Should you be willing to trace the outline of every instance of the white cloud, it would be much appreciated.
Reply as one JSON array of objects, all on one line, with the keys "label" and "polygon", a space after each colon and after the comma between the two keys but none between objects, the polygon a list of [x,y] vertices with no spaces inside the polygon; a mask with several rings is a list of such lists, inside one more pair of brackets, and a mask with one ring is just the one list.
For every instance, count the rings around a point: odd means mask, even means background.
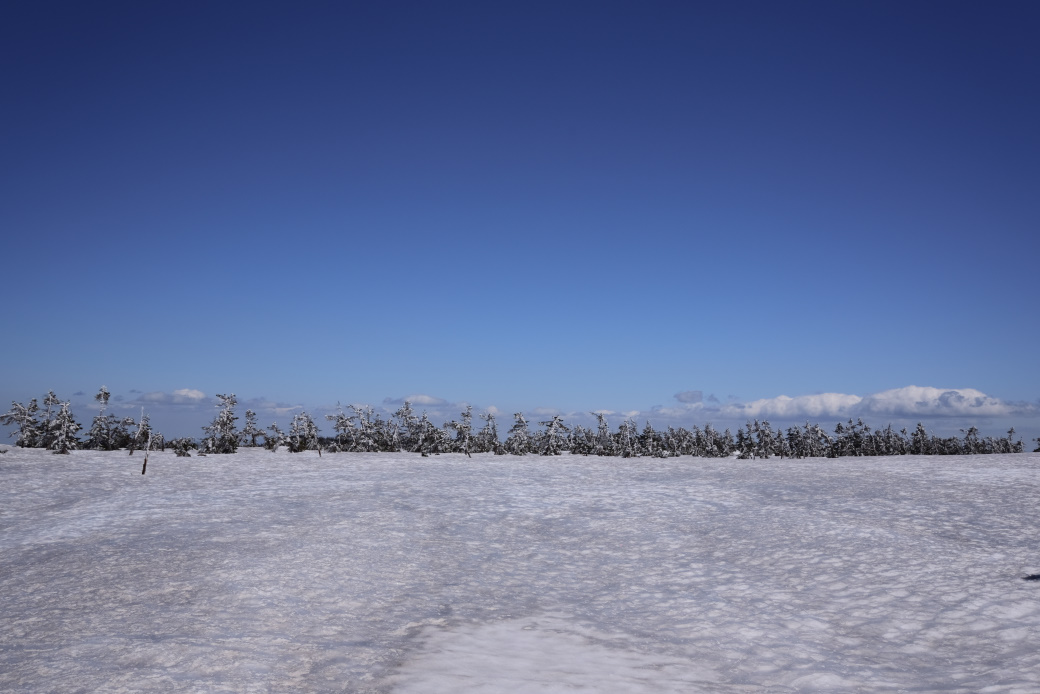
[{"label": "white cloud", "polygon": [[[652,418],[657,418],[661,417],[677,419],[688,419],[690,417],[706,411],[703,403],[696,403],[669,407],[659,406],[652,408],[649,412],[639,413],[642,416],[648,416]],[[632,416],[631,413],[626,413],[626,416]]]},{"label": "white cloud", "polygon": [[288,403],[271,401],[262,396],[257,398],[253,398],[239,403],[239,407],[243,412],[246,410],[253,410],[259,414],[280,416],[292,413],[303,409],[303,405],[295,405]]},{"label": "white cloud", "polygon": [[206,400],[206,395],[197,389],[176,389],[171,393],[167,393],[160,391],[155,391],[141,394],[136,401],[143,404],[166,405],[192,405],[199,404]]},{"label": "white cloud", "polygon": [[404,402],[409,402],[414,406],[439,406],[447,404],[448,400],[424,394],[414,394],[399,398],[384,398],[384,405],[403,405]]},{"label": "white cloud", "polygon": [[903,388],[893,389],[867,396],[859,409],[862,414],[885,415],[899,417],[938,416],[962,416],[985,417],[1004,416],[1023,413],[1021,407],[994,398],[974,389],[943,389],[931,387],[908,386]]},{"label": "white cloud", "polygon": [[853,414],[853,409],[863,400],[860,396],[836,393],[824,393],[792,397],[783,395],[773,398],[756,400],[748,403],[735,403],[726,405],[719,411],[725,416],[755,418],[783,418],[788,419],[804,417],[845,417]]},{"label": "white cloud", "polygon": [[983,418],[1036,413],[1036,407],[1005,402],[974,389],[949,389],[915,386],[908,386],[863,396],[851,394],[827,393],[791,397],[783,395],[773,398],[724,405],[719,411],[722,416],[737,418],[771,418],[784,419],[819,418],[823,419],[861,417],[876,421],[881,417],[905,418],[930,417],[962,417]]}]

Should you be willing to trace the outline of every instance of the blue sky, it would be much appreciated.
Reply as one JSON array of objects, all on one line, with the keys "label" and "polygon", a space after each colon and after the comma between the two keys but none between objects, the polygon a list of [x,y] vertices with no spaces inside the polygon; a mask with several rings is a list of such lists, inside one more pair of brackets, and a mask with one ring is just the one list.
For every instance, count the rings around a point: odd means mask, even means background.
[{"label": "blue sky", "polygon": [[[7,5],[0,16],[0,54],[5,74],[0,173],[5,338],[0,342],[1,400],[37,398],[49,389],[87,402],[103,383],[131,410],[147,404],[158,427],[191,433],[210,415],[213,394],[231,392],[280,416],[294,406],[319,411],[339,401],[387,406],[407,395],[425,396],[430,407],[577,412],[596,410],[703,421],[757,412],[749,403],[830,393],[866,398],[894,391],[908,398],[904,410],[869,410],[874,425],[892,417],[927,418],[940,431],[968,418],[996,435],[1012,422],[1028,437],[1040,435],[1036,268],[1040,211],[1040,8],[1034,3],[773,2],[663,3],[52,3]],[[979,407],[953,409],[909,386],[980,393]],[[782,411],[830,423],[849,410],[832,408]]]}]

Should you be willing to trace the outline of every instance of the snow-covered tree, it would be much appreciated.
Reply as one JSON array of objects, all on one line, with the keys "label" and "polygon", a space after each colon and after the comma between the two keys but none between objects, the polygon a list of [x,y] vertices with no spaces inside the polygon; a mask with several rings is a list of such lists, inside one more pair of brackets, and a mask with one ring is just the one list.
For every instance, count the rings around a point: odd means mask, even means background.
[{"label": "snow-covered tree", "polygon": [[109,447],[105,450],[114,450],[124,448],[129,448],[132,444],[132,439],[133,435],[131,431],[136,425],[134,418],[128,416],[121,419],[111,415],[108,420],[111,425],[109,432]]},{"label": "snow-covered tree", "polygon": [[59,402],[60,407],[52,423],[49,449],[59,454],[67,454],[78,447],[78,441],[75,434],[82,428],[75,420],[70,410],[70,402]]},{"label": "snow-covered tree", "polygon": [[620,424],[617,436],[617,441],[616,445],[617,455],[627,458],[638,456],[638,436],[636,423],[632,419],[627,419]]},{"label": "snow-covered tree", "polygon": [[755,444],[752,430],[752,426],[750,422],[746,422],[745,427],[737,429],[736,436],[736,445],[738,452],[738,459],[755,459]]},{"label": "snow-covered tree", "polygon": [[352,449],[362,452],[375,452],[381,449],[380,442],[381,436],[375,421],[373,407],[365,405],[349,405],[353,413],[348,419],[355,425],[353,436],[354,440]]},{"label": "snow-covered tree", "polygon": [[104,412],[107,407],[110,397],[110,393],[105,385],[102,385],[94,398],[100,405],[100,414],[104,415]]},{"label": "snow-covered tree", "polygon": [[545,428],[541,440],[541,445],[540,454],[545,456],[558,455],[562,452],[565,441],[565,434],[571,430],[564,424],[561,415],[555,415],[549,420],[538,423]]},{"label": "snow-covered tree", "polygon": [[226,395],[220,393],[216,396],[220,401],[220,410],[210,425],[203,427],[207,435],[202,442],[207,453],[229,454],[236,452],[238,445],[238,438],[235,424],[237,417],[234,413],[234,408],[238,402],[234,393]]},{"label": "snow-covered tree", "polygon": [[141,416],[137,424],[137,429],[131,438],[130,443],[130,454],[132,455],[135,449],[142,449],[150,444],[152,437],[152,429],[150,423],[150,417],[145,412],[143,407],[141,410]]},{"label": "snow-covered tree", "polygon": [[499,454],[503,453],[499,437],[496,420],[494,414],[490,411],[486,413],[478,416],[485,422],[484,426],[476,436],[477,442],[477,449],[481,452],[492,452]]},{"label": "snow-covered tree", "polygon": [[420,453],[423,457],[427,457],[430,453],[434,452],[437,445],[437,430],[430,420],[425,410],[419,418],[416,427],[417,431],[415,443],[415,451]]},{"label": "snow-covered tree", "polygon": [[767,459],[776,453],[776,438],[769,422],[754,420],[753,429],[756,439],[756,455],[761,458]]},{"label": "snow-covered tree", "polygon": [[174,450],[176,457],[190,457],[190,449],[197,448],[195,443],[191,438],[185,437],[181,437],[170,440],[167,444]]},{"label": "snow-covered tree", "polygon": [[717,445],[723,457],[728,457],[735,449],[735,445],[734,438],[729,428],[726,428],[721,436],[717,441]]},{"label": "snow-covered tree", "polygon": [[286,442],[290,452],[296,453],[308,450],[320,450],[319,443],[318,428],[310,415],[305,410],[294,415]]},{"label": "snow-covered tree", "polygon": [[792,458],[792,450],[787,439],[783,434],[782,430],[778,429],[775,434],[775,440],[776,454],[781,458]]},{"label": "snow-covered tree", "polygon": [[594,432],[580,425],[575,425],[572,429],[565,445],[571,454],[586,456],[595,451],[595,436]]},{"label": "snow-covered tree", "polygon": [[12,400],[12,409],[4,414],[0,415],[0,423],[7,426],[15,425],[18,429],[10,435],[17,436],[16,445],[25,448],[39,447],[41,437],[41,426],[36,417],[39,407],[36,399],[32,399],[27,406]]},{"label": "snow-covered tree", "polygon": [[397,429],[399,433],[399,446],[406,450],[413,451],[417,450],[420,433],[419,417],[416,416],[410,402],[406,400],[403,404],[393,415],[394,422],[397,424]]},{"label": "snow-covered tree", "polygon": [[667,433],[666,440],[666,444],[671,456],[695,455],[696,445],[696,438],[694,433],[682,427],[675,428],[669,427]]},{"label": "snow-covered tree", "polygon": [[395,419],[384,422],[377,414],[377,420],[379,423],[379,430],[383,433],[382,440],[383,450],[390,452],[399,452],[401,449],[401,430],[399,422]]},{"label": "snow-covered tree", "polygon": [[278,427],[277,423],[272,423],[267,429],[271,434],[265,434],[265,447],[276,453],[280,446],[285,444],[285,433]]},{"label": "snow-covered tree", "polygon": [[528,424],[522,413],[518,412],[514,414],[514,425],[511,427],[504,445],[506,451],[511,454],[516,455],[523,455],[531,451],[531,436]]},{"label": "snow-covered tree", "polygon": [[652,426],[647,419],[643,431],[638,438],[640,453],[642,455],[657,457],[663,457],[663,448],[661,438],[658,432]]},{"label": "snow-covered tree", "polygon": [[44,398],[43,418],[40,428],[40,439],[38,443],[39,447],[49,449],[53,449],[52,445],[55,435],[55,423],[54,418],[57,412],[51,409],[61,405],[61,401],[52,389]]},{"label": "snow-covered tree", "polygon": [[592,412],[591,414],[597,418],[597,428],[595,440],[595,447],[593,451],[596,455],[602,455],[609,456],[614,454],[614,442],[609,429],[609,425],[604,414],[597,412]]},{"label": "snow-covered tree", "polygon": [[979,438],[979,433],[977,427],[971,426],[968,430],[961,429],[962,434],[964,432],[963,447],[964,452],[968,454],[974,454],[980,451],[982,444]]},{"label": "snow-covered tree", "polygon": [[255,411],[247,409],[245,413],[245,424],[241,432],[239,432],[239,444],[243,446],[254,447],[258,447],[257,437],[264,436],[264,431],[257,426],[257,415]]},{"label": "snow-covered tree", "polygon": [[113,439],[113,431],[117,425],[114,416],[104,414],[110,398],[110,393],[103,384],[94,398],[100,405],[99,414],[93,418],[92,424],[87,436],[86,448],[94,450],[113,450],[115,447]]},{"label": "snow-covered tree", "polygon": [[1021,440],[1015,441],[1015,430],[1013,426],[1008,430],[1006,438],[999,439],[999,453],[1019,453],[1023,451],[1023,445]]},{"label": "snow-covered tree", "polygon": [[456,451],[465,453],[469,457],[471,457],[472,418],[472,407],[467,405],[466,410],[460,414],[460,421],[451,420],[445,427],[456,432],[456,436],[453,443]]},{"label": "snow-covered tree", "polygon": [[332,451],[350,451],[353,447],[353,432],[354,428],[350,417],[345,414],[340,407],[336,413],[325,415],[326,419],[333,423],[333,429],[336,433],[335,440]]},{"label": "snow-covered tree", "polygon": [[931,441],[923,424],[919,422],[916,427],[911,439],[911,453],[918,455],[931,454]]}]

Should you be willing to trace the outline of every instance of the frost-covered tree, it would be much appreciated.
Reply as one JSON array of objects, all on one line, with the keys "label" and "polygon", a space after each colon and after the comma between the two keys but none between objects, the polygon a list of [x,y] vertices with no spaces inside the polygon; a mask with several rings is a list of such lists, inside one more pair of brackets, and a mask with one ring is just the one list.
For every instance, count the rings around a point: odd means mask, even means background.
[{"label": "frost-covered tree", "polygon": [[59,402],[60,407],[52,423],[49,448],[59,454],[67,454],[78,447],[78,441],[75,434],[82,428],[75,420],[70,410],[70,402]]},{"label": "frost-covered tree", "polygon": [[926,431],[923,423],[919,422],[911,438],[911,453],[918,455],[931,454],[931,440]]},{"label": "frost-covered tree", "polygon": [[190,449],[197,449],[197,445],[193,439],[186,437],[179,437],[169,441],[168,444],[174,451],[177,457],[190,457]]},{"label": "frost-covered tree", "polygon": [[395,418],[388,421],[384,421],[377,415],[378,428],[382,435],[381,439],[383,450],[390,452],[397,452],[401,450],[401,431],[399,423]]},{"label": "frost-covered tree", "polygon": [[86,448],[94,450],[112,450],[116,447],[113,438],[113,433],[117,423],[115,417],[105,414],[111,394],[103,384],[94,398],[100,407],[99,414],[94,417],[87,437]]},{"label": "frost-covered tree", "polygon": [[371,406],[363,405],[349,405],[353,413],[348,419],[355,425],[353,435],[353,443],[352,450],[363,452],[375,452],[381,449],[380,442],[381,436],[374,415],[374,411]]},{"label": "frost-covered tree", "polygon": [[500,443],[496,420],[494,414],[490,411],[486,413],[478,416],[485,422],[484,426],[477,435],[477,450],[481,452],[493,452],[497,455],[504,452]]},{"label": "frost-covered tree", "polygon": [[639,434],[638,441],[638,446],[641,455],[656,457],[663,457],[663,449],[661,437],[647,419],[643,431]]},{"label": "frost-covered tree", "polygon": [[595,440],[595,447],[593,451],[596,455],[613,455],[613,439],[610,432],[609,425],[604,414],[597,412],[592,412],[591,414],[597,418],[597,428]]},{"label": "frost-covered tree", "polygon": [[278,427],[277,423],[272,423],[267,429],[271,434],[265,434],[265,447],[276,453],[280,446],[285,444],[285,433]]},{"label": "frost-covered tree", "polygon": [[438,428],[432,423],[424,410],[418,421],[418,431],[415,450],[425,457],[431,454],[438,454],[451,451],[451,443],[447,434],[446,430]]},{"label": "frost-covered tree", "polygon": [[226,395],[217,394],[221,409],[210,425],[203,427],[207,435],[203,440],[204,450],[208,453],[228,454],[236,452],[238,445],[238,437],[235,424],[237,417],[234,413],[234,408],[238,402],[234,393]]},{"label": "frost-covered tree", "polygon": [[1019,453],[1023,451],[1023,445],[1021,440],[1015,441],[1015,430],[1013,426],[1008,430],[1006,438],[999,439],[998,453]]},{"label": "frost-covered tree", "polygon": [[709,421],[705,426],[699,437],[698,447],[706,457],[725,457],[729,455],[729,448],[726,441],[729,433],[727,430],[725,435],[720,434]]},{"label": "frost-covered tree", "polygon": [[406,400],[403,404],[393,415],[393,419],[397,426],[397,430],[399,433],[399,447],[409,451],[416,451],[420,435],[420,419],[415,414],[410,402]]},{"label": "frost-covered tree", "polygon": [[508,453],[515,455],[524,455],[531,451],[531,436],[528,423],[521,412],[514,413],[514,425],[511,427],[505,442],[505,448]]},{"label": "frost-covered tree", "polygon": [[723,457],[728,457],[735,449],[735,445],[734,438],[729,428],[726,428],[717,443]]},{"label": "frost-covered tree", "polygon": [[792,450],[789,444],[789,440],[784,435],[783,431],[779,427],[775,434],[775,446],[776,454],[782,459],[792,457]]},{"label": "frost-covered tree", "polygon": [[901,455],[907,453],[907,444],[905,436],[905,429],[900,432],[894,431],[890,423],[884,430],[878,430],[875,434],[876,443],[875,444],[876,449],[880,451],[882,455]]},{"label": "frost-covered tree", "polygon": [[807,420],[803,428],[793,427],[788,430],[788,440],[793,457],[824,457],[829,455],[831,437],[818,425],[811,425]]},{"label": "frost-covered tree", "polygon": [[137,424],[137,429],[131,438],[129,447],[131,456],[135,449],[143,449],[150,445],[152,438],[152,429],[150,423],[150,418],[142,407],[141,412],[141,416]]},{"label": "frost-covered tree", "polygon": [[738,452],[738,459],[754,459],[756,452],[752,426],[750,422],[746,422],[745,428],[738,428],[736,434],[736,445]]},{"label": "frost-covered tree", "polygon": [[471,457],[472,421],[472,407],[467,405],[466,410],[460,414],[460,421],[453,420],[445,425],[448,429],[455,431],[456,435],[453,446],[456,451],[465,453],[469,457]]},{"label": "frost-covered tree", "polygon": [[52,445],[55,435],[55,418],[57,411],[52,409],[61,405],[61,401],[52,389],[45,396],[43,402],[44,406],[43,411],[43,417],[40,428],[40,439],[38,443],[39,447],[49,449],[53,449]]},{"label": "frost-covered tree", "polygon": [[415,451],[420,453],[423,457],[427,457],[433,450],[436,443],[436,429],[430,420],[425,410],[419,418],[417,424],[416,446]]},{"label": "frost-covered tree", "polygon": [[257,415],[255,411],[247,409],[245,413],[245,425],[238,435],[239,439],[239,444],[243,446],[254,447],[258,447],[257,438],[265,435],[263,431],[257,426]]},{"label": "frost-covered tree", "polygon": [[310,415],[305,410],[294,415],[286,442],[289,452],[297,453],[307,450],[320,450],[318,428]]},{"label": "frost-covered tree", "polygon": [[580,425],[575,425],[566,440],[565,447],[571,454],[587,456],[595,451],[595,432]]},{"label": "frost-covered tree", "polygon": [[102,385],[94,398],[96,402],[98,402],[100,406],[100,414],[103,415],[105,410],[107,407],[110,397],[110,393],[105,385]]},{"label": "frost-covered tree", "polygon": [[545,456],[554,455],[558,455],[562,452],[564,444],[566,440],[566,433],[571,430],[563,423],[563,418],[559,415],[555,415],[549,420],[538,423],[545,428],[541,440],[541,446],[540,453]]},{"label": "frost-covered tree", "polygon": [[337,413],[326,415],[326,419],[332,422],[336,435],[335,449],[343,451],[372,452],[388,450],[398,450],[399,442],[396,424],[391,428],[369,405],[348,405],[353,414],[348,416],[340,408]]},{"label": "frost-covered tree", "polygon": [[130,447],[133,434],[130,432],[136,425],[134,418],[128,416],[121,419],[114,416],[110,416],[111,427],[110,432],[110,448],[106,450],[113,450]]},{"label": "frost-covered tree", "polygon": [[964,434],[963,445],[964,452],[968,454],[975,454],[980,451],[982,444],[979,438],[979,433],[977,428],[972,426],[967,430],[961,429],[960,431]]},{"label": "frost-covered tree", "polygon": [[619,426],[616,438],[616,454],[625,458],[639,456],[639,446],[637,424],[631,419],[625,419]]},{"label": "frost-covered tree", "polygon": [[767,459],[776,453],[776,436],[772,430],[769,422],[765,420],[761,422],[754,420],[753,429],[756,440],[755,442],[756,454],[759,458]]},{"label": "frost-covered tree", "polygon": [[334,443],[332,447],[332,451],[349,451],[353,449],[353,437],[354,427],[350,417],[345,414],[339,405],[337,412],[325,415],[325,419],[333,423],[333,429],[336,433]]},{"label": "frost-covered tree", "polygon": [[27,406],[12,400],[12,410],[0,416],[0,423],[7,426],[15,425],[18,429],[10,435],[17,436],[16,445],[25,448],[39,447],[41,438],[41,426],[36,417],[39,407],[37,400],[33,398]]},{"label": "frost-covered tree", "polygon": [[696,435],[692,432],[682,427],[675,428],[669,427],[666,442],[671,455],[676,457],[683,455],[696,455],[697,446],[696,441]]}]

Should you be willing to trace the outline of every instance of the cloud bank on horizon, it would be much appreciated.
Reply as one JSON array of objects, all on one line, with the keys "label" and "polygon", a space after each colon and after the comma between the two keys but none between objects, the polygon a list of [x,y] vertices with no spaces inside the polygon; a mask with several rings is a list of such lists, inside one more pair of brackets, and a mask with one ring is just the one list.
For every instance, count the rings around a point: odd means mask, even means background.
[{"label": "cloud bank on horizon", "polygon": [[[794,396],[783,395],[747,401],[731,400],[723,403],[714,395],[695,390],[680,391],[674,395],[675,405],[626,410],[596,409],[569,412],[548,405],[526,409],[524,413],[532,423],[559,414],[570,423],[589,425],[597,414],[605,415],[613,424],[623,419],[648,420],[656,426],[703,424],[740,424],[748,420],[769,420],[775,424],[797,423],[807,419],[824,425],[836,421],[860,418],[873,426],[918,419],[940,426],[945,422],[970,421],[982,426],[1012,419],[1032,419],[1040,416],[1040,406],[1034,403],[1008,402],[972,388],[943,388],[912,385],[864,395],[831,392]],[[167,392],[138,393],[137,398],[111,403],[115,409],[130,413],[144,408],[162,430],[166,418],[188,431],[209,421],[218,402],[214,396],[193,388],[183,388]],[[490,413],[500,418],[509,418],[516,409],[451,400],[417,391],[405,396],[383,398],[382,404],[352,403],[356,407],[371,407],[384,416],[390,416],[407,401],[418,412],[425,412],[437,423],[454,419],[470,405],[476,413]],[[350,406],[275,401],[262,397],[240,399],[237,410],[241,417],[248,408],[255,411],[263,422],[272,419],[285,421],[298,411],[306,410],[322,423],[325,415]],[[88,400],[78,406],[82,418],[87,417]]]},{"label": "cloud bank on horizon", "polygon": [[851,417],[891,417],[902,418],[925,417],[967,417],[990,418],[1038,413],[1036,406],[1024,403],[1008,403],[971,388],[955,389],[915,386],[908,386],[863,396],[838,393],[827,393],[790,397],[785,395],[743,403],[727,404],[719,410],[725,414],[737,417],[786,419],[808,417],[842,418]]}]

